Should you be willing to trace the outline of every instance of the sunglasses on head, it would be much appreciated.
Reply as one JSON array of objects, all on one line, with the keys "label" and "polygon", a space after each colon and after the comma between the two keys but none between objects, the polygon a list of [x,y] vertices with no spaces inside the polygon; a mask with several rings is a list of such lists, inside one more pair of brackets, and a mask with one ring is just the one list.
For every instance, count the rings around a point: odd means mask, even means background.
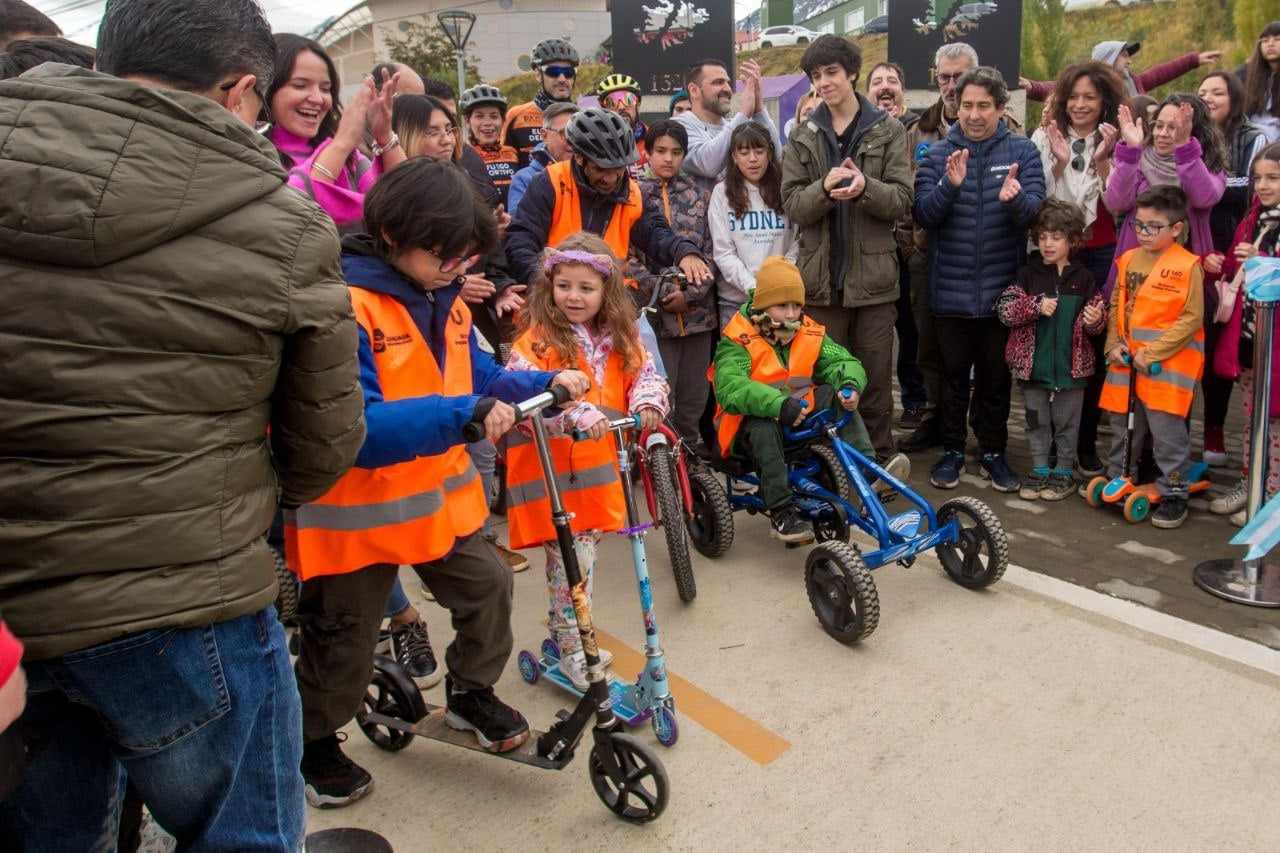
[{"label": "sunglasses on head", "polygon": [[546,75],[558,78],[573,79],[576,75],[576,69],[572,66],[549,66],[542,70]]}]

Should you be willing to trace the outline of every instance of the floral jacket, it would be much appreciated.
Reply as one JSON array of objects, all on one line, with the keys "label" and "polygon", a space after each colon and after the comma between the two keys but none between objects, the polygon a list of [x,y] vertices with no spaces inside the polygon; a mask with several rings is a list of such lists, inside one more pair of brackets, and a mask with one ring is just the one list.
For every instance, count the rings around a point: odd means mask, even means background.
[{"label": "floral jacket", "polygon": [[[1028,265],[1019,271],[1019,279],[1004,290],[996,301],[996,315],[1010,330],[1005,352],[1006,360],[1014,377],[1020,381],[1030,381],[1036,350],[1036,332],[1040,314],[1040,299],[1053,296],[1052,283],[1047,279],[1056,272],[1039,261],[1038,255],[1033,255]],[[1107,304],[1099,289],[1093,282],[1087,270],[1080,266],[1072,265],[1065,270],[1068,278],[1078,271],[1088,282],[1072,282],[1074,290],[1082,290],[1087,294],[1080,311],[1072,320],[1072,337],[1069,373],[1073,379],[1084,379],[1093,375],[1097,367],[1094,347],[1088,339],[1105,331],[1107,327]],[[1083,320],[1083,308],[1093,304],[1102,309],[1100,318],[1094,325],[1086,325]]]}]

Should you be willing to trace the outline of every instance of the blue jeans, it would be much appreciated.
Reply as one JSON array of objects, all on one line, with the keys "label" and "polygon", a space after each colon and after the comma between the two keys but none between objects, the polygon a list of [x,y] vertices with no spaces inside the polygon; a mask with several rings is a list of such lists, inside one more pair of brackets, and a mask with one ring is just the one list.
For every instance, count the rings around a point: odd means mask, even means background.
[{"label": "blue jeans", "polygon": [[287,851],[299,849],[304,834],[305,810],[300,763],[302,747],[300,702],[282,628],[272,606],[256,613],[203,628],[150,630],[54,659],[26,664],[30,696],[22,721],[31,759],[21,786],[0,808],[0,849],[8,851],[114,851],[126,774],[161,827],[176,837],[182,851]]}]

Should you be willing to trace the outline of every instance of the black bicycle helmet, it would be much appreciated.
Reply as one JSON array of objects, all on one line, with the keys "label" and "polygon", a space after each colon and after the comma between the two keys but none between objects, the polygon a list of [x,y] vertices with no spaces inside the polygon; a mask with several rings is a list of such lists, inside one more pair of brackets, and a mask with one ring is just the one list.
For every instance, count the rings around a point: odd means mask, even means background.
[{"label": "black bicycle helmet", "polygon": [[490,105],[498,107],[504,118],[509,104],[499,89],[491,85],[481,83],[466,90],[462,94],[458,105],[464,117],[469,117],[472,110],[480,106]]},{"label": "black bicycle helmet", "polygon": [[531,64],[535,67],[543,67],[554,62],[565,62],[576,67],[579,63],[579,56],[577,51],[569,42],[559,38],[551,38],[538,43],[533,49]]},{"label": "black bicycle helmet", "polygon": [[634,136],[631,126],[623,117],[600,108],[588,108],[575,114],[566,129],[566,137],[574,152],[581,154],[601,168],[618,168],[631,165],[638,160]]}]

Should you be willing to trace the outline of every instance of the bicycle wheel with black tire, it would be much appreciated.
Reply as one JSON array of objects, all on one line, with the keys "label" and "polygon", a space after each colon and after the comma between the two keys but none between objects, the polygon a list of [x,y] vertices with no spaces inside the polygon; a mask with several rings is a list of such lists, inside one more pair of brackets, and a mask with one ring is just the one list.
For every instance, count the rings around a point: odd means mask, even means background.
[{"label": "bicycle wheel with black tire", "polygon": [[973,497],[963,496],[948,500],[938,508],[937,517],[940,526],[955,518],[959,525],[958,541],[951,543],[940,543],[936,548],[937,555],[949,577],[959,585],[973,589],[985,588],[1002,578],[1008,566],[1008,539],[1001,522],[994,512],[985,502]]},{"label": "bicycle wheel with black tire", "polygon": [[845,644],[853,644],[870,635],[878,625],[879,613],[878,593],[872,576],[856,549],[845,543],[832,541],[820,544],[811,551],[806,561],[805,572],[806,589],[813,610],[824,630],[832,637]]},{"label": "bicycle wheel with black tire", "polygon": [[734,541],[733,511],[720,480],[710,471],[696,464],[689,469],[690,488],[692,495],[693,511],[687,521],[688,535],[696,550],[704,556],[713,559],[721,557],[728,552]]},{"label": "bicycle wheel with black tire", "polygon": [[687,603],[693,601],[697,594],[684,518],[683,504],[670,447],[664,444],[657,444],[647,452],[647,465],[650,472],[659,516],[657,520],[663,529],[678,593],[681,600]]}]

